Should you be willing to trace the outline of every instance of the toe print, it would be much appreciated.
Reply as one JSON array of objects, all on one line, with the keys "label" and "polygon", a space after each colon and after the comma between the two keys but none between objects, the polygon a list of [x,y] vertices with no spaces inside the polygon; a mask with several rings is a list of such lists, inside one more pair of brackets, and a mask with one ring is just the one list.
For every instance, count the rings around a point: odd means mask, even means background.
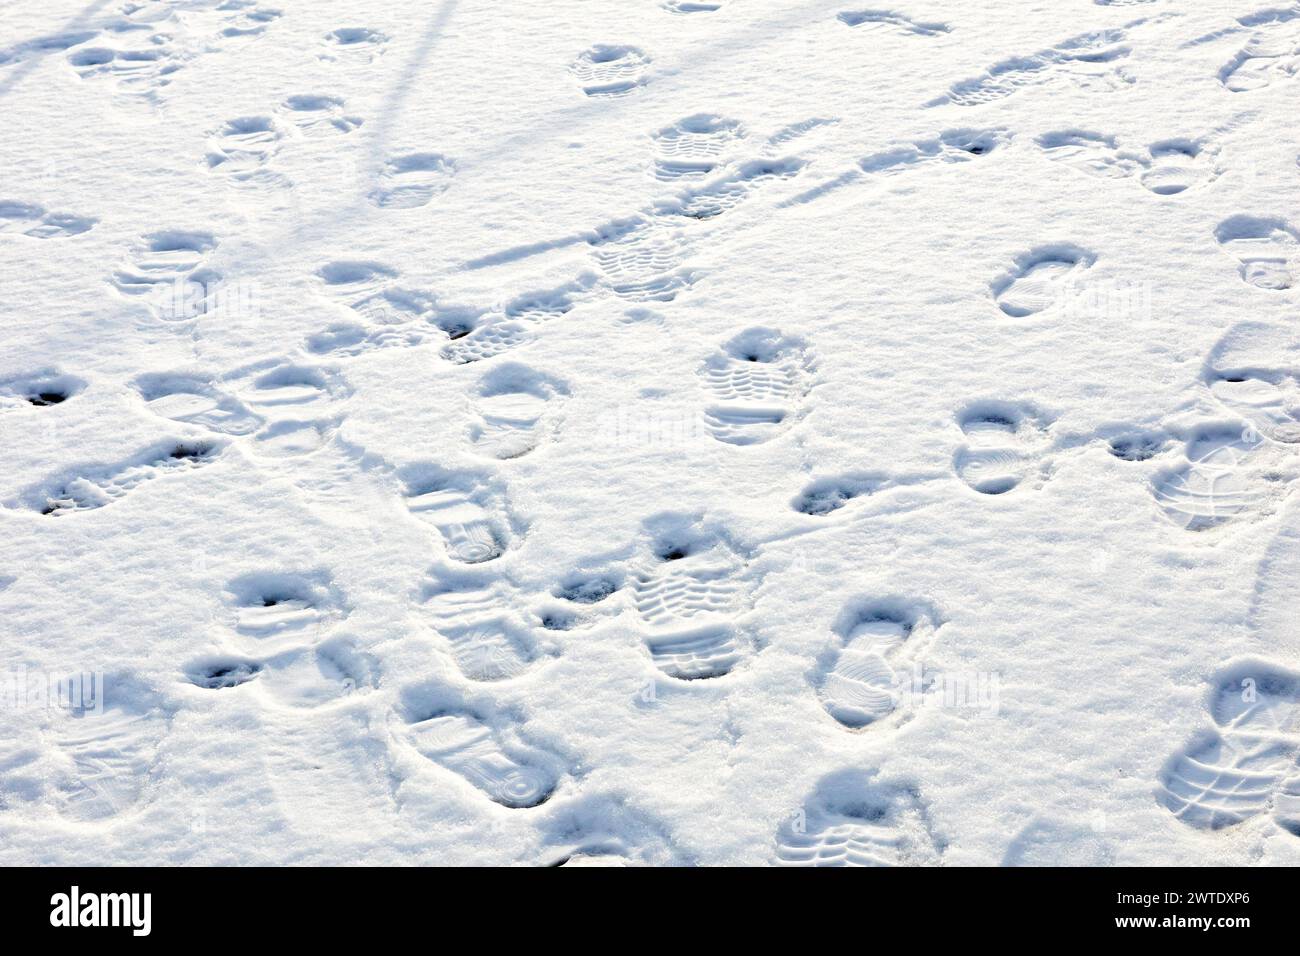
[{"label": "toe print", "polygon": [[125,462],[113,465],[88,467],[75,472],[72,477],[59,479],[31,490],[24,496],[27,505],[41,514],[57,517],[95,510],[118,501],[140,488],[166,476],[175,478],[210,464],[220,457],[223,446],[214,442],[177,442],[150,449]]}]

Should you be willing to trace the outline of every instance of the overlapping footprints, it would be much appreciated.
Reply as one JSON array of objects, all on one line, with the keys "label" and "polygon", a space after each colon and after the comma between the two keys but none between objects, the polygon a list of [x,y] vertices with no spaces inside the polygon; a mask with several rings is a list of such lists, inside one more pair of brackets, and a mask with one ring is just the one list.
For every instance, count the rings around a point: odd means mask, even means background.
[{"label": "overlapping footprints", "polygon": [[1069,39],[1053,47],[1030,55],[1014,57],[997,63],[979,76],[953,84],[947,93],[925,104],[932,107],[950,104],[965,107],[975,107],[1007,97],[1025,88],[1061,80],[1088,87],[1099,86],[1104,89],[1117,89],[1133,81],[1121,62],[1132,52],[1123,29],[1112,29],[1086,33]]},{"label": "overlapping footprints", "polygon": [[1013,266],[995,280],[990,287],[993,297],[1003,315],[1016,318],[1024,318],[1067,305],[1079,294],[1076,285],[1080,278],[1096,261],[1095,254],[1072,244],[1056,244],[1038,247],[1016,258]]},{"label": "overlapping footprints", "polygon": [[581,53],[570,66],[570,71],[578,82],[583,93],[590,97],[612,97],[626,95],[647,81],[650,58],[645,52],[634,46],[614,44],[597,44]]},{"label": "overlapping footprints", "polygon": [[442,154],[434,152],[417,152],[396,156],[386,161],[379,175],[377,187],[369,194],[370,202],[381,208],[406,209],[422,207],[448,188],[456,170],[455,162]]},{"label": "overlapping footprints", "polygon": [[0,234],[13,233],[39,239],[52,239],[77,235],[89,231],[96,223],[97,219],[66,213],[52,212],[37,204],[13,200],[0,200]]},{"label": "overlapping footprints", "polygon": [[823,779],[809,799],[784,822],[777,833],[775,854],[777,865],[808,867],[885,866],[927,866],[940,864],[944,848],[932,832],[927,809],[916,790],[904,785],[879,783],[870,774],[842,770]]},{"label": "overlapping footprints", "polygon": [[[780,203],[786,205],[808,203],[842,187],[859,182],[870,182],[882,177],[890,177],[922,169],[958,163],[967,163],[990,155],[1004,147],[1012,138],[1008,130],[997,128],[953,128],[934,137],[897,144],[864,157],[855,165],[833,177]],[[826,121],[811,121],[814,129],[827,125]]]},{"label": "overlapping footprints", "polygon": [[354,356],[385,348],[415,346],[431,341],[445,341],[466,335],[478,323],[479,311],[445,306],[431,293],[405,288],[397,283],[398,271],[379,262],[360,260],[337,260],[325,264],[316,272],[324,291],[331,299],[348,309],[354,318],[350,321],[333,323],[323,330],[308,337],[305,344],[307,351],[320,355]]},{"label": "overlapping footprints", "polygon": [[1300,675],[1267,662],[1252,660],[1226,667],[1212,682],[1207,708],[1216,727],[1198,734],[1167,762],[1159,776],[1155,799],[1185,824],[1201,829],[1222,830],[1256,818],[1269,818],[1286,831],[1300,837],[1300,763]]},{"label": "overlapping footprints", "polygon": [[1219,70],[1219,80],[1228,91],[1235,93],[1243,93],[1259,90],[1269,86],[1276,80],[1293,78],[1300,69],[1300,31],[1293,30],[1290,35],[1256,35]]},{"label": "overlapping footprints", "polygon": [[108,81],[121,101],[155,104],[162,90],[170,84],[174,76],[194,54],[182,48],[172,35],[164,33],[155,33],[131,43],[120,42],[125,36],[113,45],[80,46],[68,51],[67,61],[83,80],[95,82]]},{"label": "overlapping footprints", "polygon": [[756,327],[737,334],[703,364],[699,372],[702,383],[713,401],[704,411],[705,426],[711,436],[726,444],[749,445],[770,441],[796,421],[800,414],[803,398],[811,386],[812,362],[804,341],[771,328]]},{"label": "overlapping footprints", "polygon": [[835,640],[821,656],[811,678],[825,710],[843,727],[854,731],[887,723],[896,724],[911,716],[910,695],[924,692],[924,678],[921,670],[941,620],[923,605],[894,598],[854,602],[841,613],[834,626]]},{"label": "overlapping footprints", "polygon": [[1257,288],[1273,291],[1289,290],[1295,283],[1297,252],[1300,248],[1300,232],[1287,221],[1279,217],[1235,215],[1223,221],[1215,230],[1215,237],[1224,251],[1238,262],[1238,272],[1244,282]]},{"label": "overlapping footprints", "polygon": [[[634,605],[646,629],[644,640],[655,665],[670,677],[688,681],[720,677],[732,671],[749,652],[748,644],[736,623],[736,617],[747,609],[749,585],[744,575],[745,560],[725,538],[703,527],[681,525],[655,538],[650,552],[630,578]],[[570,591],[574,596],[604,599],[603,588],[598,585],[589,590]]]},{"label": "overlapping footprints", "polygon": [[328,573],[318,569],[304,572],[254,572],[231,580],[225,590],[225,620],[220,642],[235,652],[199,657],[185,668],[188,681],[205,690],[226,690],[249,684],[273,704],[291,708],[313,708],[339,701],[375,683],[375,661],[357,646],[357,640],[332,633],[349,615],[351,607]]},{"label": "overlapping footprints", "polygon": [[1046,429],[1051,422],[1030,404],[1001,401],[981,401],[969,406],[956,417],[964,439],[954,457],[954,471],[960,479],[975,491],[987,495],[1003,495],[1021,486],[1037,487],[1045,481],[1049,473],[1049,466],[1042,454],[1048,441]]},{"label": "overlapping footprints", "polygon": [[215,441],[175,441],[147,448],[123,462],[81,467],[29,489],[21,495],[16,504],[49,516],[63,516],[90,511],[112,504],[145,485],[163,477],[180,475],[205,466],[219,459],[224,446]]},{"label": "overlapping footprints", "polygon": [[1213,181],[1222,171],[1217,160],[1217,149],[1204,140],[1179,139],[1160,141],[1138,149],[1122,148],[1115,137],[1087,131],[1065,130],[1038,136],[1037,143],[1048,158],[1072,166],[1088,174],[1104,178],[1136,178],[1143,187],[1158,195],[1173,196]]},{"label": "overlapping footprints", "polygon": [[294,456],[316,450],[330,438],[338,421],[340,405],[350,391],[332,369],[280,360],[270,360],[217,377],[192,372],[148,373],[138,377],[133,384],[150,411],[162,417],[233,437],[251,436],[256,452],[274,457]]}]

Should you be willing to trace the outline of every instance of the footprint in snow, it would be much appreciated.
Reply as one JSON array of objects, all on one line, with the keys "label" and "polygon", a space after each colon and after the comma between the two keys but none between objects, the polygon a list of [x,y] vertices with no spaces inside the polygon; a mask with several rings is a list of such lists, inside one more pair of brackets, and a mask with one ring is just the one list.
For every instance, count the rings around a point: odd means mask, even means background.
[{"label": "footprint in snow", "polygon": [[676,14],[684,14],[716,12],[723,7],[722,0],[663,0],[660,7],[668,12]]},{"label": "footprint in snow", "polygon": [[281,147],[284,134],[278,122],[271,116],[244,116],[227,121],[210,136],[206,160],[207,167],[237,184],[284,186],[288,182],[284,177],[269,171],[265,168]]},{"label": "footprint in snow", "polygon": [[469,429],[469,439],[478,454],[501,460],[515,459],[530,453],[549,437],[555,428],[562,397],[567,394],[568,388],[525,366],[501,365],[482,380],[476,390],[475,417]]},{"label": "footprint in snow", "polygon": [[502,495],[485,476],[464,472],[451,472],[435,467],[407,468],[405,502],[413,516],[431,525],[438,531],[449,559],[462,564],[478,564],[499,558],[509,549],[514,540]]},{"label": "footprint in snow", "polygon": [[991,283],[990,288],[994,300],[1004,315],[1017,318],[1029,317],[1043,312],[1065,308],[1081,294],[1076,284],[1097,259],[1094,254],[1069,243],[1039,247],[1016,258],[1014,266]]},{"label": "footprint in snow", "polygon": [[734,445],[751,445],[770,441],[791,425],[799,416],[802,400],[809,388],[810,360],[805,344],[797,338],[785,336],[775,329],[755,327],[738,334],[706,361],[699,374],[713,401],[704,411],[706,429],[718,441]]},{"label": "footprint in snow", "polygon": [[884,866],[931,866],[940,864],[943,848],[934,837],[925,804],[913,788],[875,783],[868,774],[842,770],[825,778],[800,808],[793,812],[777,833],[775,854],[777,865],[809,867]]},{"label": "footprint in snow", "polygon": [[1217,161],[1218,151],[1202,140],[1167,140],[1137,149],[1120,148],[1115,137],[1083,131],[1061,131],[1038,136],[1037,143],[1047,158],[1064,163],[1090,175],[1111,179],[1136,178],[1141,185],[1156,195],[1173,196],[1213,181],[1223,172]]},{"label": "footprint in snow", "polygon": [[820,658],[813,675],[813,683],[824,708],[841,726],[854,731],[887,723],[894,727],[911,717],[912,696],[926,692],[921,672],[941,621],[911,602],[888,599],[855,603],[843,611],[836,622],[834,643]]},{"label": "footprint in snow", "polygon": [[1179,465],[1160,469],[1151,481],[1152,494],[1162,513],[1171,521],[1189,531],[1202,532],[1258,517],[1272,509],[1275,499],[1286,493],[1287,486],[1276,487],[1277,482],[1269,480],[1273,462],[1270,448],[1253,428],[1236,423],[1202,425],[1192,430],[1185,443]]},{"label": "footprint in snow", "polygon": [[318,644],[335,626],[349,615],[351,608],[329,575],[322,571],[304,572],[259,572],[242,575],[228,583],[224,595],[230,627],[241,648],[266,654]]},{"label": "footprint in snow", "polygon": [[707,184],[691,188],[674,198],[658,203],[658,211],[660,215],[680,217],[701,221],[714,219],[736,208],[766,185],[798,175],[805,165],[804,161],[793,159],[761,159],[740,164],[735,170]]},{"label": "footprint in snow", "polygon": [[1214,399],[1233,415],[1246,422],[1265,439],[1290,445],[1300,443],[1300,364],[1290,358],[1298,353],[1296,336],[1287,328],[1263,323],[1240,323],[1228,332],[1214,350],[1206,365],[1204,381]]},{"label": "footprint in snow", "polygon": [[701,178],[713,172],[727,162],[729,154],[745,138],[745,132],[739,121],[714,114],[696,114],[684,118],[652,134],[655,148],[654,175],[658,180],[670,182]]},{"label": "footprint in snow", "polygon": [[636,301],[671,301],[696,280],[694,274],[684,267],[685,247],[678,233],[653,219],[638,219],[627,223],[620,223],[598,233],[590,242],[593,257],[608,289],[620,298]]},{"label": "footprint in snow", "polygon": [[91,682],[90,675],[82,675],[83,707],[58,711],[58,717],[41,739],[58,757],[58,762],[41,783],[40,790],[52,790],[50,803],[61,817],[70,822],[106,824],[143,809],[153,795],[160,769],[158,752],[170,728],[171,711],[156,694],[136,686],[132,679],[106,674]]},{"label": "footprint in snow", "polygon": [[736,617],[748,609],[749,586],[743,575],[745,563],[718,535],[691,527],[663,535],[653,543],[652,554],[631,577],[633,603],[646,629],[644,639],[654,664],[668,676],[682,680],[718,678],[731,672],[749,653],[748,644],[736,624]]},{"label": "footprint in snow", "polygon": [[855,499],[868,497],[893,483],[887,476],[876,474],[848,474],[816,480],[807,485],[802,492],[791,501],[791,506],[795,511],[812,517],[823,518],[843,508]]},{"label": "footprint in snow", "polygon": [[1234,93],[1252,92],[1271,86],[1276,80],[1292,78],[1300,67],[1300,36],[1257,36],[1251,38],[1245,46],[1226,64],[1219,70],[1219,80],[1226,89]]},{"label": "footprint in snow", "polygon": [[947,93],[926,104],[930,107],[952,104],[963,107],[974,107],[1008,97],[1021,90],[1059,80],[1083,87],[1115,90],[1131,84],[1133,79],[1120,63],[1132,53],[1123,30],[1113,29],[1086,33],[1069,39],[1054,47],[1025,56],[1019,56],[997,63],[979,76],[953,84]]},{"label": "footprint in snow", "polygon": [[985,495],[1001,495],[1012,491],[1030,479],[1031,487],[1041,486],[1050,473],[1050,466],[1042,459],[1042,449],[1047,439],[1045,418],[1030,405],[996,401],[975,403],[956,418],[965,440],[954,455],[954,470],[960,479],[975,491]]},{"label": "footprint in snow", "polygon": [[125,260],[109,279],[115,290],[125,296],[147,298],[156,315],[169,322],[196,318],[206,312],[212,293],[221,281],[221,274],[206,264],[219,243],[211,233],[199,231],[163,230],[141,236],[132,245]]},{"label": "footprint in snow", "polygon": [[138,39],[130,45],[104,46],[79,46],[69,50],[66,57],[69,64],[83,80],[94,83],[106,82],[116,95],[117,102],[123,105],[143,104],[153,106],[159,102],[162,91],[170,85],[175,75],[193,55],[181,49],[172,36],[162,33],[156,33]]},{"label": "footprint in snow", "polygon": [[1300,751],[1300,675],[1265,661],[1247,660],[1226,668],[1212,681],[1207,707],[1215,727],[1199,733],[1170,759],[1157,778],[1156,801],[1187,825],[1206,830],[1223,830],[1251,819],[1268,819],[1294,836],[1300,836],[1300,770],[1295,762]]},{"label": "footprint in snow", "polygon": [[384,53],[390,37],[373,29],[361,27],[343,27],[329,32],[324,38],[324,47],[319,54],[320,59],[329,61],[369,63]]},{"label": "footprint in snow", "polygon": [[14,200],[0,200],[0,234],[15,233],[38,239],[50,239],[78,235],[90,230],[99,220],[65,213],[50,212],[41,206]]},{"label": "footprint in snow", "polygon": [[518,598],[498,580],[481,587],[472,584],[454,585],[435,579],[424,589],[422,606],[425,620],[445,643],[458,669],[469,681],[494,682],[509,680],[523,675],[537,663],[552,654],[552,649],[540,644],[512,608]]},{"label": "footprint in snow", "polygon": [[1215,237],[1224,251],[1238,262],[1238,272],[1243,281],[1258,288],[1273,291],[1289,290],[1295,283],[1295,262],[1300,244],[1300,233],[1290,223],[1278,217],[1260,217],[1245,215],[1235,215],[1221,222],[1215,232]]},{"label": "footprint in snow", "polygon": [[369,194],[370,202],[381,208],[407,209],[425,206],[437,195],[447,190],[456,170],[455,162],[440,153],[425,152],[407,154],[388,159],[379,175],[377,187]]},{"label": "footprint in snow", "polygon": [[317,451],[332,437],[339,418],[338,406],[350,392],[331,369],[273,361],[219,379],[192,373],[151,373],[138,377],[133,384],[151,413],[233,437],[251,436],[255,452],[272,457],[290,457]]},{"label": "footprint in snow", "polygon": [[610,97],[626,95],[646,82],[650,58],[639,48],[623,45],[597,44],[579,55],[570,67],[570,71],[577,80],[583,92],[590,97]]},{"label": "footprint in snow", "polygon": [[550,798],[559,785],[562,773],[559,760],[555,755],[520,741],[507,724],[495,729],[484,714],[462,707],[408,708],[406,718],[398,732],[405,744],[421,757],[445,771],[455,774],[498,804],[511,809],[524,809],[538,806]]},{"label": "footprint in snow", "polygon": [[838,16],[839,21],[851,27],[867,30],[886,29],[907,35],[934,36],[951,32],[951,26],[941,22],[927,22],[917,21],[903,14],[890,11],[874,10],[841,12]]},{"label": "footprint in snow", "polygon": [[204,467],[220,458],[224,445],[215,442],[194,441],[190,442],[174,442],[148,449],[122,463],[83,467],[30,489],[22,496],[22,503],[41,514],[58,517],[94,510],[120,500],[138,489],[166,476],[175,477]]},{"label": "footprint in snow", "polygon": [[200,689],[219,691],[245,686],[272,705],[294,710],[313,709],[348,700],[354,695],[373,689],[376,683],[377,665],[370,655],[360,652],[354,640],[340,637],[327,640],[315,646],[287,650],[264,659],[225,655],[207,656],[191,662],[185,669],[185,679]]},{"label": "footprint in snow", "polygon": [[279,107],[283,115],[306,133],[326,132],[349,133],[361,126],[363,121],[360,117],[345,113],[345,102],[343,98],[328,94],[296,94],[286,98]]}]

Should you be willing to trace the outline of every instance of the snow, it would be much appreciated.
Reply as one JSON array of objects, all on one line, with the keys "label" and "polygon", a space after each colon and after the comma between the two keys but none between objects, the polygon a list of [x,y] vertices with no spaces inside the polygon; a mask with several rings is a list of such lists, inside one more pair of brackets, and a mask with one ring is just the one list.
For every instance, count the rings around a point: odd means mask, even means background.
[{"label": "snow", "polygon": [[[0,11],[0,312],[0,672],[10,693],[0,711],[0,863],[1270,864],[1300,863],[1300,644],[1295,635],[1300,348],[1294,325],[1300,250],[1297,143],[1288,118],[1300,66],[1300,7],[1259,7],[1259,0],[856,4],[851,0],[579,3],[21,0]],[[45,700],[36,688],[81,673],[82,708]]]}]

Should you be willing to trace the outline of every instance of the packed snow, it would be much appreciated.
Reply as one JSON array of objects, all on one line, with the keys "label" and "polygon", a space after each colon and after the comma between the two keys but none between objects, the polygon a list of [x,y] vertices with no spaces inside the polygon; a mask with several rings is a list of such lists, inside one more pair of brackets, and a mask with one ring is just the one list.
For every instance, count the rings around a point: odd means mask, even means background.
[{"label": "packed snow", "polygon": [[434,0],[13,0],[0,11],[0,752],[0,863],[205,864],[1093,865],[1300,864],[1300,505],[1291,493],[1300,477],[1300,134],[1300,8],[1249,0],[913,0],[886,9],[845,0]]}]

